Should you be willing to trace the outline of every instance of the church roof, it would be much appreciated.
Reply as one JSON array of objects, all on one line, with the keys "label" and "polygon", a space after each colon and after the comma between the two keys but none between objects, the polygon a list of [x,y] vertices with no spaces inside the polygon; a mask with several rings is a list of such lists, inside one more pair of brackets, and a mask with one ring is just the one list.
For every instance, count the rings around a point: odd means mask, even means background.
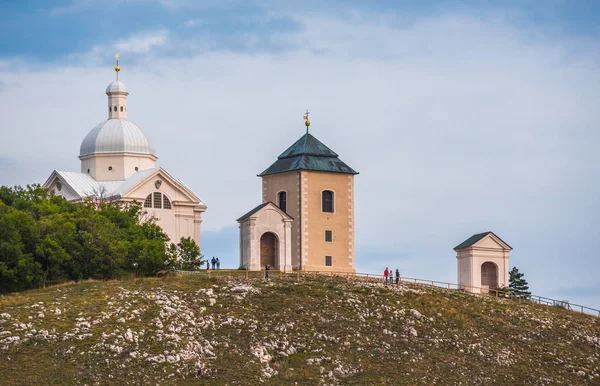
[{"label": "church roof", "polygon": [[87,135],[82,142],[80,149],[80,157],[93,154],[102,153],[130,153],[155,155],[156,151],[154,146],[149,138],[139,126],[132,122],[122,119],[109,119],[94,127]]},{"label": "church roof", "polygon": [[510,249],[512,249],[512,247],[511,247],[491,231],[480,233],[472,236],[455,247],[454,250],[467,248],[472,246],[479,241],[488,235],[492,235],[502,242],[503,243]]},{"label": "church roof", "polygon": [[258,212],[262,209],[269,205],[272,205],[277,209],[284,215],[291,219],[293,219],[290,215],[283,211],[272,202],[268,201],[264,203],[259,205],[236,220],[238,222],[246,219],[250,217]]},{"label": "church roof", "polygon": [[277,161],[259,175],[260,176],[287,172],[297,170],[307,170],[353,174],[359,174],[338,158],[338,155],[317,139],[312,135],[307,133],[298,140],[278,157]]}]

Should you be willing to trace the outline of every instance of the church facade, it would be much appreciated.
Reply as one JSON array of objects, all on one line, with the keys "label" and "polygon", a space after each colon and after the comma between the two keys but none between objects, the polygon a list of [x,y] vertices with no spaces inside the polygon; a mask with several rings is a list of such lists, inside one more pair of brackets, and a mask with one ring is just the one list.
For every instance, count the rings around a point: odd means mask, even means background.
[{"label": "church facade", "polygon": [[[80,148],[80,172],[69,172],[54,170],[42,186],[71,201],[78,202],[88,199],[102,199],[127,203],[135,201],[142,204],[145,215],[154,217],[173,243],[177,243],[181,237],[191,237],[200,247],[200,229],[202,213],[207,209],[206,205],[189,187],[162,168],[156,166],[157,157],[154,145],[141,127],[128,120],[127,99],[129,93],[124,84],[117,80],[110,83],[105,91],[108,97],[108,119],[94,127],[85,137]],[[117,64],[116,71],[121,70]]]},{"label": "church facade", "polygon": [[[262,180],[262,203],[238,219],[240,231],[240,266],[253,270],[259,270],[268,264],[274,269],[343,272],[355,273],[354,228],[354,176],[358,173],[340,160],[338,155],[308,132],[280,155],[276,161],[259,175]],[[310,123],[306,117],[307,128]]]}]

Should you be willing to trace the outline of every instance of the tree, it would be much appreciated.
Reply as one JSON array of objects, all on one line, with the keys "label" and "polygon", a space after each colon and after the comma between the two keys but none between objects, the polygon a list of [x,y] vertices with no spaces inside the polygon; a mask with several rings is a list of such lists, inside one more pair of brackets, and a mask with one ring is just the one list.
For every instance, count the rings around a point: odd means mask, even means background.
[{"label": "tree", "polygon": [[176,255],[179,267],[181,270],[188,271],[199,270],[204,262],[203,257],[200,253],[200,249],[194,240],[189,237],[186,238],[182,237],[177,245],[171,244],[169,249],[170,253]]},{"label": "tree", "polygon": [[529,289],[527,281],[523,278],[524,274],[518,271],[517,267],[513,267],[509,274],[509,286],[510,290],[518,294],[518,295],[526,297],[530,295]]}]

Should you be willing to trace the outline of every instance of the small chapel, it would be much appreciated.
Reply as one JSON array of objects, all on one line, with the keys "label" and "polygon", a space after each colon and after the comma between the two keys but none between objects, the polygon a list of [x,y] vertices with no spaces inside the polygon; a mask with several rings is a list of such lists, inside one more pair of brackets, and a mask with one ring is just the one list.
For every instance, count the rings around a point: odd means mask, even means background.
[{"label": "small chapel", "polygon": [[272,269],[284,271],[296,270],[342,272],[355,273],[354,218],[354,177],[358,173],[342,161],[337,154],[309,133],[308,110],[304,118],[307,132],[279,156],[275,162],[258,175],[262,180],[262,203],[238,219],[240,234],[240,267],[251,270],[263,270],[268,263]]},{"label": "small chapel", "polygon": [[108,98],[108,119],[98,124],[86,135],[81,144],[79,153],[80,165],[80,172],[71,172],[54,170],[42,186],[73,202],[80,202],[87,199],[105,199],[124,203],[139,202],[147,215],[155,217],[158,223],[169,237],[171,242],[177,243],[182,237],[191,237],[200,247],[200,233],[201,217],[207,206],[189,187],[162,168],[156,166],[157,152],[151,140],[141,127],[128,120],[127,100],[129,93],[124,83],[118,80],[120,70],[117,53],[115,70],[117,79],[108,85],[105,92]]},{"label": "small chapel", "polygon": [[509,286],[509,262],[511,247],[493,232],[489,231],[476,234],[470,237],[455,247],[457,262],[457,278],[460,287],[467,291],[477,293],[488,293],[490,289]]}]

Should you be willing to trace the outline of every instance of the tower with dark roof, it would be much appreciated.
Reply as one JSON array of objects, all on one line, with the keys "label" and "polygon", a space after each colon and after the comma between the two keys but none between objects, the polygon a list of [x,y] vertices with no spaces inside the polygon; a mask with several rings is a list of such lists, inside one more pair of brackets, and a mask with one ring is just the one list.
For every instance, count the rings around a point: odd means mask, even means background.
[{"label": "tower with dark roof", "polygon": [[[307,131],[305,134],[280,155],[274,163],[258,175],[262,180],[262,198],[263,204],[239,219],[241,232],[241,265],[257,267],[260,254],[260,266],[267,264],[281,269],[276,261],[267,257],[273,255],[281,256],[281,261],[288,261],[282,254],[271,250],[283,251],[281,245],[284,238],[291,257],[291,267],[296,270],[344,272],[355,272],[354,217],[354,177],[358,173],[340,159],[336,153]],[[271,220],[261,219],[260,212],[270,203],[291,219],[291,233],[287,236],[274,233],[275,237],[263,238],[263,234],[269,230]],[[276,222],[289,221],[272,213],[272,218],[277,218]],[[254,240],[254,246],[250,247],[250,241]],[[310,123],[305,115],[307,127]]]}]

